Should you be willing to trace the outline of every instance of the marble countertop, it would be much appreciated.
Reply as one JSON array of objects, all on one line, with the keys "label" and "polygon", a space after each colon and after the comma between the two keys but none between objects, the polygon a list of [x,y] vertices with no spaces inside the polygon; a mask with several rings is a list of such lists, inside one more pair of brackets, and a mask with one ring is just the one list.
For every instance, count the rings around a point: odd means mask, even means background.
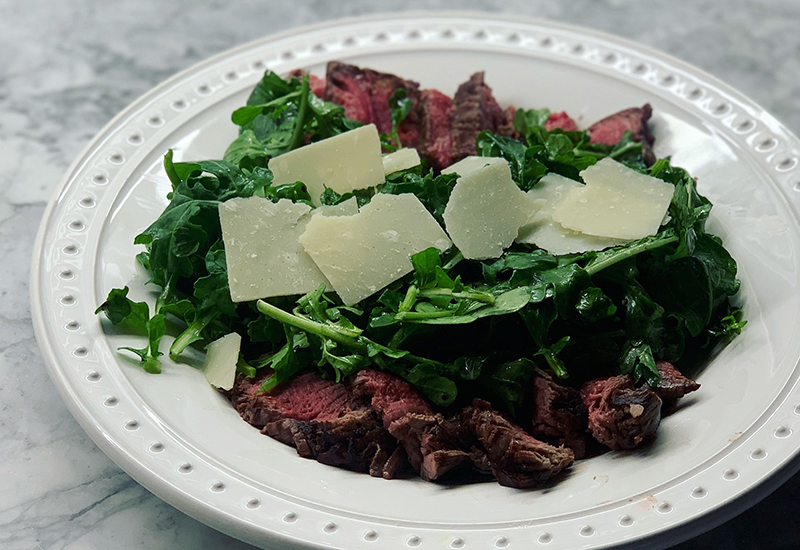
[{"label": "marble countertop", "polygon": [[[150,494],[109,460],[92,442],[70,415],[49,380],[33,335],[28,298],[29,264],[36,228],[62,172],[98,130],[135,98],[174,73],[223,50],[287,28],[347,16],[403,9],[468,9],[549,18],[595,28],[645,43],[709,71],[757,101],[800,135],[800,3],[796,0],[573,0],[408,0],[402,4],[383,0],[265,2],[253,0],[138,0],[134,2],[0,0],[0,254],[0,513],[0,548],[7,550],[128,550],[139,549],[184,550],[199,548],[241,550],[253,548],[202,525]],[[680,550],[722,548],[729,549],[800,548],[800,478],[798,474],[764,501],[723,526],[679,546]]]}]

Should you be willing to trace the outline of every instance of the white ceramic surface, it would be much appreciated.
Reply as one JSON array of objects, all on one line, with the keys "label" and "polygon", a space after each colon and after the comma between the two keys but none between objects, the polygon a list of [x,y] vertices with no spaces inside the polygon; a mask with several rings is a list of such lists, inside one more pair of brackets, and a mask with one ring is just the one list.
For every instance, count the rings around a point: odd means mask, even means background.
[{"label": "white ceramic surface", "polygon": [[[406,15],[319,26],[272,37],[218,56],[169,80],[134,103],[104,129],[70,169],[42,222],[32,268],[32,306],[37,336],[52,378],[74,415],[96,443],[135,479],[176,507],[229,534],[263,547],[402,548],[597,548],[646,539],[647,546],[667,546],[721,521],[759,493],[755,489],[771,475],[788,476],[796,467],[792,432],[800,429],[800,394],[797,384],[800,344],[795,337],[800,310],[798,287],[798,202],[793,185],[800,178],[798,140],[749,100],[709,76],[674,59],[612,37],[555,23],[522,22],[479,15]],[[655,445],[632,453],[611,453],[576,465],[565,481],[543,491],[517,491],[489,483],[449,488],[416,480],[386,481],[331,468],[297,457],[294,450],[263,436],[246,424],[191,365],[166,362],[162,376],[149,375],[114,350],[135,340],[104,325],[93,312],[110,288],[128,284],[135,298],[146,298],[143,273],[134,267],[132,237],[148,225],[164,207],[169,184],[159,164],[165,150],[173,147],[179,160],[219,157],[237,131],[228,119],[267,67],[281,73],[300,66],[321,74],[331,58],[397,73],[449,94],[474,71],[483,70],[500,103],[565,110],[585,124],[621,108],[651,102],[656,113],[653,123],[659,156],[669,155],[699,178],[700,189],[716,204],[710,222],[739,262],[748,325],[740,338],[720,352],[698,378],[704,387],[664,421]],[[739,496],[737,505],[719,509]]]}]

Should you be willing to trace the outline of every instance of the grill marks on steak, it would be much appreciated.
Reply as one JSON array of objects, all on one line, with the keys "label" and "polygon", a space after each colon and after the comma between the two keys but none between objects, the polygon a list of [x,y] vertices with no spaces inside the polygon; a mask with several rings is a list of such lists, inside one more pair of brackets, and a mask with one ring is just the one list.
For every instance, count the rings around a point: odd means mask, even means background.
[{"label": "grill marks on steak", "polygon": [[588,429],[596,440],[614,450],[630,450],[655,434],[660,422],[662,401],[647,385],[635,389],[630,375],[620,375],[607,378],[596,379],[585,383],[580,391],[581,397],[588,413]]},{"label": "grill marks on steak", "polygon": [[538,370],[532,384],[531,434],[479,399],[447,419],[436,411],[405,381],[382,371],[362,370],[346,385],[322,379],[315,371],[297,376],[267,394],[257,391],[263,379],[251,379],[239,376],[228,395],[234,406],[244,419],[267,435],[296,448],[299,455],[324,463],[387,478],[395,477],[408,463],[424,480],[433,481],[453,471],[470,466],[494,476],[502,485],[520,488],[533,487],[546,482],[570,466],[585,450],[584,432],[588,430],[597,441],[615,450],[631,450],[655,434],[660,421],[662,402],[657,392],[672,400],[700,386],[682,375],[669,362],[657,362],[663,383],[653,390],[647,384],[636,389],[629,374],[593,380],[584,384],[580,392],[557,384],[549,374]]},{"label": "grill marks on steak", "polygon": [[471,405],[463,409],[457,417],[457,421],[470,431],[476,442],[475,446],[480,452],[474,459],[476,463],[488,467],[501,485],[519,488],[527,488],[544,483],[574,463],[574,455],[571,449],[553,446],[538,440],[494,410],[488,402],[476,398]]},{"label": "grill marks on steak", "polygon": [[491,88],[484,83],[484,72],[477,72],[471,76],[469,80],[460,85],[454,97],[451,121],[451,129],[453,145],[451,162],[457,161],[467,156],[476,154],[476,137],[481,131],[486,130],[507,135],[513,133],[513,125],[509,126],[505,113],[497,103],[492,94]]},{"label": "grill marks on steak", "polygon": [[390,374],[374,370],[362,370],[356,376],[353,382],[353,387],[356,394],[371,397],[371,405],[382,418],[384,427],[400,442],[405,451],[411,465],[426,481],[432,481],[457,467],[470,462],[469,455],[458,447],[458,433],[456,428],[446,421],[442,415],[434,412],[430,405],[406,382]]},{"label": "grill marks on steak", "polygon": [[580,394],[577,390],[557,384],[550,375],[541,370],[537,369],[532,386],[531,435],[559,445],[563,445],[573,450],[576,460],[584,457],[586,449],[585,434],[587,426],[586,411]]},{"label": "grill marks on steak", "polygon": [[263,378],[250,380],[242,376],[238,377],[230,394],[231,401],[244,420],[268,435],[288,445],[294,446],[300,456],[315,459],[322,463],[385,477],[393,477],[403,463],[395,454],[397,443],[384,428],[378,415],[365,401],[352,393],[346,386],[322,379],[317,373],[308,373],[296,377],[268,393],[258,393]]},{"label": "grill marks on steak", "polygon": [[453,145],[450,129],[450,120],[453,106],[451,98],[436,90],[423,90],[421,94],[421,101],[419,105],[420,122],[418,151],[421,156],[427,159],[431,166],[439,170],[451,165],[453,156],[452,149]]},{"label": "grill marks on steak", "polygon": [[324,99],[343,106],[347,117],[366,124],[374,123],[380,133],[390,133],[392,126],[389,100],[396,89],[403,88],[413,104],[412,110],[398,128],[398,134],[404,147],[414,147],[418,144],[420,123],[419,114],[420,93],[418,83],[400,78],[396,76],[331,60],[327,65],[326,84]]},{"label": "grill marks on steak", "polygon": [[593,124],[588,129],[592,143],[601,143],[607,145],[614,145],[620,141],[626,131],[631,131],[633,140],[642,143],[643,158],[647,165],[652,165],[656,159],[652,149],[654,138],[649,132],[648,121],[652,115],[652,109],[649,103],[640,108],[630,108],[611,115]]},{"label": "grill marks on steak", "polygon": [[[391,114],[388,101],[397,89],[403,88],[412,102],[412,108],[398,128],[398,134],[404,147],[415,147],[434,169],[440,170],[467,156],[476,154],[476,137],[483,130],[515,138],[519,137],[513,124],[516,108],[512,106],[503,110],[496,101],[489,86],[485,84],[483,71],[476,73],[459,86],[453,99],[434,89],[420,90],[419,83],[392,75],[331,60],[328,64],[325,80],[309,74],[311,90],[316,95],[344,107],[346,116],[365,124],[374,123],[381,133],[391,133]],[[651,165],[656,160],[652,150],[653,136],[649,133],[648,122],[652,114],[652,107],[647,103],[643,107],[626,109],[602,119],[588,128],[592,143],[613,145],[619,142],[627,130],[633,132],[633,139],[642,143],[645,163]],[[560,129],[567,131],[578,131],[577,123],[565,112],[551,113],[544,125],[547,130]],[[301,69],[289,74],[298,78],[305,74]]]}]

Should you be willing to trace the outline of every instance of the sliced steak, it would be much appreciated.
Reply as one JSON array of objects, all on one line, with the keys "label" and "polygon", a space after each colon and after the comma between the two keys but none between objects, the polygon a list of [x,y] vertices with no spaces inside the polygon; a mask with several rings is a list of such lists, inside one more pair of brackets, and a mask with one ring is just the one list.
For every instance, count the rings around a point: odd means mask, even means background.
[{"label": "sliced steak", "polygon": [[630,375],[620,375],[612,377],[592,380],[583,385],[580,394],[588,413],[588,429],[596,440],[614,450],[627,450],[635,448],[642,442],[654,435],[660,423],[662,400],[646,385],[635,389]]},{"label": "sliced steak", "polygon": [[366,72],[355,66],[332,61],[327,64],[326,79],[326,87],[324,99],[345,107],[345,115],[350,118],[366,124],[374,122],[373,118],[371,96],[371,83]]},{"label": "sliced steak", "polygon": [[326,100],[343,106],[347,117],[366,124],[374,123],[380,133],[391,133],[392,124],[389,100],[394,92],[400,88],[405,89],[408,98],[412,100],[413,106],[407,117],[398,128],[398,133],[403,146],[414,147],[418,144],[420,117],[419,111],[420,95],[419,86],[416,82],[402,79],[392,74],[365,69],[335,61],[330,61],[327,66],[325,96]]},{"label": "sliced steak", "polygon": [[288,74],[291,77],[302,79],[303,75],[308,74],[310,90],[313,94],[320,98],[324,98],[326,86],[326,80],[310,73],[302,69],[297,69]]},{"label": "sliced steak", "polygon": [[544,125],[545,129],[549,131],[558,128],[567,131],[577,131],[578,129],[574,120],[565,112],[560,112],[558,113],[551,113]]},{"label": "sliced steak", "polygon": [[439,414],[434,412],[430,405],[406,382],[390,374],[374,370],[361,370],[356,376],[352,384],[356,394],[370,397],[372,407],[382,419],[384,427],[399,441],[405,450],[409,462],[422,478],[429,481],[435,480],[456,467],[470,462],[469,455],[459,449],[457,430]]},{"label": "sliced steak", "polygon": [[649,133],[648,122],[652,115],[652,109],[649,103],[640,108],[630,108],[611,115],[597,122],[588,128],[591,143],[601,143],[607,145],[614,145],[620,141],[626,131],[631,131],[633,135],[632,139],[642,143],[643,156],[646,164],[650,165],[654,163],[656,159],[652,151],[652,144],[655,138]]},{"label": "sliced steak", "polygon": [[585,434],[587,425],[585,408],[579,392],[575,389],[559,385],[545,372],[537,369],[536,375],[533,380],[532,393],[531,435],[557,445],[564,445],[573,450],[576,460],[584,457],[586,449]]},{"label": "sliced steak", "polygon": [[451,125],[453,147],[452,151],[453,163],[467,156],[476,154],[476,136],[485,129],[496,133],[500,129],[508,132],[508,126],[504,112],[499,106],[493,96],[491,88],[484,83],[484,72],[479,72],[472,75],[468,81],[460,85],[454,97]]},{"label": "sliced steak", "polygon": [[700,384],[680,373],[671,363],[664,361],[657,361],[656,366],[661,376],[661,379],[658,385],[652,389],[661,399],[677,399],[700,388]]},{"label": "sliced steak", "polygon": [[428,161],[433,168],[440,170],[452,164],[452,138],[450,130],[450,121],[452,109],[452,99],[436,90],[422,90],[419,112],[420,119],[419,141],[417,147],[419,154]]},{"label": "sliced steak", "polygon": [[389,464],[397,445],[396,440],[385,430],[379,417],[367,402],[350,391],[346,386],[322,379],[317,373],[307,373],[296,377],[267,393],[257,391],[264,378],[248,379],[242,376],[237,378],[229,396],[234,406],[243,419],[266,434],[288,445],[294,446],[300,456],[315,459],[322,463],[362,472],[385,476],[393,474],[399,467],[395,464]]},{"label": "sliced steak", "polygon": [[519,138],[519,133],[515,130],[514,121],[516,114],[516,107],[510,106],[503,111],[503,120],[498,125],[495,133],[517,139]]},{"label": "sliced steak", "polygon": [[574,463],[574,455],[571,449],[563,447],[556,447],[538,440],[494,410],[488,402],[476,398],[470,406],[464,408],[458,416],[458,421],[471,432],[476,442],[476,446],[480,452],[475,453],[476,464],[488,465],[491,471],[501,485],[519,488],[527,488],[542,484]]}]

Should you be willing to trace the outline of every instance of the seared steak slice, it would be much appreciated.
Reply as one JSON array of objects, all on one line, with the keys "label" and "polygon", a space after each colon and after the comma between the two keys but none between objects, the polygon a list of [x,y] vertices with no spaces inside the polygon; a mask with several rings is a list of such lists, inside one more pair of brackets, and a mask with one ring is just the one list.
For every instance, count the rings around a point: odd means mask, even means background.
[{"label": "seared steak slice", "polygon": [[586,445],[584,437],[586,430],[586,411],[579,392],[575,389],[559,385],[545,372],[538,369],[533,381],[531,421],[532,425],[531,435],[559,445],[564,445],[573,450],[576,459],[580,459],[585,455]]},{"label": "seared steak slice", "polygon": [[390,133],[392,126],[389,100],[394,92],[400,88],[405,89],[408,98],[412,100],[414,107],[397,130],[403,146],[412,147],[417,146],[419,130],[419,110],[420,96],[419,85],[415,82],[403,79],[391,74],[365,69],[335,61],[330,61],[327,67],[325,95],[326,100],[343,106],[347,117],[366,124],[374,123],[380,133]]},{"label": "seared steak slice", "polygon": [[[368,408],[352,411],[347,411],[337,418],[323,421],[302,421],[286,419],[268,423],[261,432],[295,447],[299,456],[315,459],[321,463],[361,472],[368,472],[383,476],[383,467],[388,459],[380,460],[394,450],[396,443],[385,431],[376,415]],[[291,433],[291,441],[286,437]],[[382,464],[378,470],[377,464]]]},{"label": "seared steak slice", "polygon": [[419,110],[420,118],[419,141],[417,147],[419,153],[422,157],[427,159],[430,165],[438,171],[452,164],[452,138],[450,130],[450,120],[452,108],[452,100],[447,96],[436,90],[423,90],[421,94],[420,108]]},{"label": "seared steak slice", "polygon": [[374,122],[373,118],[371,96],[371,83],[366,72],[355,66],[332,61],[327,64],[326,79],[326,87],[324,99],[345,107],[345,115],[350,118],[366,124]]},{"label": "seared steak slice", "polygon": [[557,113],[551,113],[544,125],[545,129],[549,131],[554,129],[559,128],[565,131],[577,131],[578,129],[574,120],[565,112],[561,112]]},{"label": "seared steak slice", "polygon": [[[457,161],[467,156],[476,154],[476,137],[482,130],[509,132],[505,114],[494,98],[490,87],[484,83],[484,72],[479,72],[472,75],[468,81],[460,85],[454,97],[451,121],[452,140],[453,144],[452,155],[452,162]],[[510,132],[514,133],[512,125]]]},{"label": "seared steak slice", "polygon": [[236,379],[231,395],[232,404],[247,422],[260,429],[268,423],[288,418],[301,421],[320,421],[336,419],[347,411],[368,408],[367,404],[348,390],[346,386],[322,379],[316,372],[310,372],[295,377],[268,393],[258,392],[259,388],[265,377],[251,379],[241,376]]},{"label": "seared steak slice", "polygon": [[443,418],[441,414],[435,413],[427,401],[418,394],[414,388],[404,381],[390,374],[374,370],[361,370],[356,376],[352,384],[356,394],[370,396],[373,409],[378,412],[387,431],[400,442],[406,452],[409,462],[422,478],[429,481],[434,480],[456,467],[470,462],[469,455],[459,449],[458,432],[456,428]]},{"label": "seared steak slice", "polygon": [[597,379],[585,383],[580,392],[584,404],[588,412],[588,428],[597,441],[615,450],[630,450],[655,434],[660,422],[662,401],[647,385],[635,389],[630,375],[620,375],[612,377]]},{"label": "seared steak slice", "polygon": [[656,366],[661,376],[661,379],[658,385],[652,389],[661,399],[677,399],[700,388],[700,384],[680,373],[671,363],[664,361],[657,361]]},{"label": "seared steak slice", "polygon": [[423,416],[431,416],[435,414],[431,406],[411,385],[397,377],[381,371],[366,369],[358,372],[353,382],[353,387],[356,395],[362,395],[371,396],[371,406],[381,414],[384,423],[387,428],[395,422],[408,414],[415,414]]},{"label": "seared steak slice", "polygon": [[574,455],[571,449],[563,447],[556,447],[538,440],[497,412],[493,410],[488,402],[476,398],[471,405],[463,409],[457,417],[459,422],[470,431],[476,441],[479,452],[475,453],[476,465],[488,465],[500,484],[508,487],[526,488],[542,484],[574,463]]},{"label": "seared steak slice", "polygon": [[368,403],[354,394],[344,385],[322,379],[317,373],[307,373],[296,377],[267,393],[257,391],[264,378],[250,379],[239,376],[228,396],[243,419],[266,434],[288,445],[294,446],[300,456],[315,459],[323,463],[381,476],[391,475],[399,469],[396,463],[389,465],[398,442],[383,428],[381,420]]},{"label": "seared steak slice", "polygon": [[597,122],[588,128],[591,143],[601,143],[607,145],[614,145],[620,141],[626,131],[631,131],[633,135],[632,139],[642,143],[643,156],[646,164],[650,165],[654,163],[656,159],[652,151],[652,145],[654,138],[650,133],[647,123],[652,115],[652,109],[649,103],[640,108],[630,108],[611,115]]}]

